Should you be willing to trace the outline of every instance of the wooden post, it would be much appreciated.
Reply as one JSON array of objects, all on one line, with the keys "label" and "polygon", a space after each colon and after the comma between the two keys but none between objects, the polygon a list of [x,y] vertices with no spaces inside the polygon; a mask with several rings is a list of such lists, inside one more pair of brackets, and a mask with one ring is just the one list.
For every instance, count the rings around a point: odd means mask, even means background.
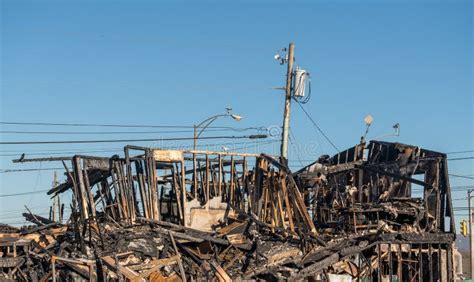
[{"label": "wooden post", "polygon": [[205,173],[206,183],[205,188],[206,186],[206,211],[209,211],[210,203],[210,195],[209,178],[209,157],[207,153],[206,156],[206,168]]},{"label": "wooden post", "polygon": [[55,260],[55,256],[52,256],[51,260],[52,268],[52,282],[56,282],[56,275]]},{"label": "wooden post", "polygon": [[181,276],[181,280],[184,282],[188,281],[186,279],[186,278],[184,269],[182,263],[181,259],[181,255],[177,248],[172,232],[170,230],[169,235],[172,242],[172,244],[177,256],[178,256],[178,265],[180,270]]},{"label": "wooden post", "polygon": [[231,204],[235,204],[232,202],[234,201],[235,185],[234,186],[235,179],[234,175],[235,171],[235,165],[234,158],[235,157],[231,156],[231,168],[230,183],[229,196],[230,196],[229,200]]},{"label": "wooden post", "polygon": [[223,167],[222,156],[219,154],[218,158],[219,164],[218,185],[218,188],[219,194],[222,198],[222,183]]},{"label": "wooden post", "polygon": [[150,218],[149,211],[149,204],[147,196],[145,192],[144,178],[143,175],[143,168],[140,160],[135,162],[135,167],[137,176],[137,180],[139,188],[140,196],[142,203],[143,214],[146,218]]},{"label": "wooden post", "polygon": [[198,185],[197,176],[196,159],[196,153],[193,153],[193,189],[194,199],[197,199],[197,195]]},{"label": "wooden post", "polygon": [[[186,185],[186,173],[185,164],[184,160],[182,161],[181,162],[181,173],[182,193],[182,197],[183,205],[182,203],[183,215],[183,224],[186,228],[187,225],[186,218],[186,203],[187,199],[186,194],[187,196]],[[184,280],[182,281],[185,281],[185,277]]]},{"label": "wooden post", "polygon": [[178,181],[178,175],[177,175],[179,171],[178,166],[173,163],[173,168],[172,172],[173,178],[173,185],[174,191],[176,195],[176,200],[178,213],[178,217],[184,224],[184,218],[182,213],[181,196],[181,186],[179,182]]},{"label": "wooden post", "polygon": [[160,208],[158,202],[158,194],[156,176],[156,170],[155,161],[151,150],[147,150],[146,157],[147,158],[148,176],[150,195],[153,219],[160,220]]},{"label": "wooden post", "polygon": [[294,44],[290,42],[288,50],[287,74],[285,94],[285,102],[283,122],[282,138],[281,149],[281,157],[286,161],[288,157],[288,146],[289,126],[290,120],[291,102],[292,94],[291,92],[293,67],[294,61]]},{"label": "wooden post", "polygon": [[77,178],[78,188],[78,194],[79,200],[81,207],[81,219],[84,220],[89,218],[89,216],[86,198],[84,192],[85,194],[85,188],[82,177],[81,164],[79,157],[75,156],[74,159],[73,164],[76,180]]},{"label": "wooden post", "polygon": [[91,191],[92,187],[90,187],[89,179],[88,175],[87,168],[84,168],[83,171],[84,182],[86,190],[86,195],[87,193],[89,201],[89,205],[92,215],[94,221],[96,217],[96,210],[94,198]]},{"label": "wooden post", "polygon": [[285,203],[288,217],[290,228],[290,230],[294,232],[295,230],[293,220],[293,213],[291,205],[289,199],[289,197],[286,185],[286,178],[284,174],[280,173],[280,177],[281,185],[282,190]]}]

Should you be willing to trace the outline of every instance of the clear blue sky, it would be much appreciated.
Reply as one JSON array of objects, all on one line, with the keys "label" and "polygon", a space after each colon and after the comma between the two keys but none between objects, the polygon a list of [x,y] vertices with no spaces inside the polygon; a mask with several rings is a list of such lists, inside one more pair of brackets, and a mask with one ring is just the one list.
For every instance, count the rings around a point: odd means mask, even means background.
[{"label": "clear blue sky", "polygon": [[[473,5],[471,1],[359,1],[312,1],[292,3],[263,1],[230,3],[209,1],[191,4],[153,1],[75,1],[5,1],[1,2],[1,121],[38,122],[191,125],[230,106],[245,118],[239,124],[223,119],[213,125],[246,127],[281,125],[284,96],[281,91],[270,89],[284,85],[285,68],[272,59],[276,51],[291,41],[296,43],[296,63],[312,74],[312,99],[305,107],[321,127],[340,149],[355,145],[364,131],[363,118],[369,113],[376,119],[368,135],[372,138],[391,131],[391,125],[401,123],[401,136],[385,138],[444,152],[474,150],[473,133]],[[294,144],[289,153],[293,169],[300,166],[299,158],[305,163],[323,153],[333,154],[334,150],[314,128],[298,107],[294,104],[291,124]],[[1,146],[0,169],[44,168],[61,166],[49,163],[21,165],[11,163],[12,155],[24,152],[100,149],[115,149],[125,144],[45,145]],[[6,194],[48,189],[52,180],[52,170],[18,173],[0,173],[0,194]],[[47,210],[48,198],[40,193],[27,196],[0,198],[0,222],[19,222],[15,215],[21,212],[25,203],[38,213]],[[171,134],[114,135],[38,135],[0,134],[2,141],[137,138],[154,138]],[[111,129],[95,128],[4,126],[0,130],[49,131],[103,131]],[[474,176],[474,161],[467,160],[450,163],[451,173]],[[279,147],[274,143],[247,149],[276,153]],[[452,185],[471,185],[474,180],[452,177]],[[229,132],[214,132],[207,135],[256,133],[250,131],[241,133]],[[454,198],[464,198],[465,192],[454,192]],[[466,206],[465,201],[457,200],[455,205]],[[188,141],[166,145],[189,145]],[[474,155],[470,153],[451,156],[457,157]],[[190,132],[172,136],[191,136]]]}]

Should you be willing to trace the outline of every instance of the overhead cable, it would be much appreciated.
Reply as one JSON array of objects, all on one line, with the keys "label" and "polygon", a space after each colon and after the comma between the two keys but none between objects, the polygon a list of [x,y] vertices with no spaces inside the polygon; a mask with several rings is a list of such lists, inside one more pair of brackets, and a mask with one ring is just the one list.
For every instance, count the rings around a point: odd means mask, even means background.
[{"label": "overhead cable", "polygon": [[[98,140],[74,140],[52,141],[10,141],[0,142],[0,145],[15,145],[38,144],[62,144],[95,143],[106,143],[129,142],[143,142],[166,141],[172,141],[191,140],[195,139],[192,137],[177,137],[173,138],[161,138],[139,139],[120,139]],[[217,139],[243,139],[266,138],[265,135],[248,135],[244,136],[223,136],[199,137],[200,140]]]},{"label": "overhead cable", "polygon": [[314,126],[328,142],[337,152],[340,152],[338,148],[335,145],[330,139],[322,130],[313,119],[309,114],[304,108],[302,104],[297,100],[295,98],[295,100],[300,107],[308,118],[312,123]]}]

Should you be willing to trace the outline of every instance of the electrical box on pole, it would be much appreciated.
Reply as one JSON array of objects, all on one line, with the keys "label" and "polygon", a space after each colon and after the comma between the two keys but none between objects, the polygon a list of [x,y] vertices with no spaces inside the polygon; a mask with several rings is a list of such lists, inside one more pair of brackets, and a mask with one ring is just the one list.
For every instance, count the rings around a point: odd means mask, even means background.
[{"label": "electrical box on pole", "polygon": [[[311,89],[308,72],[298,67],[294,70],[294,51],[295,47],[293,43],[290,43],[288,49],[284,48],[279,51],[287,51],[287,55],[277,54],[274,58],[282,64],[287,63],[287,71],[285,91],[285,105],[284,110],[282,131],[281,154],[282,162],[287,162],[288,158],[288,147],[290,124],[291,101],[294,100],[301,104],[304,104],[308,102],[311,95]],[[309,89],[308,94],[306,94],[306,83]]]},{"label": "electrical box on pole", "polygon": [[309,75],[307,71],[297,67],[294,73],[294,87],[293,96],[297,98],[302,98],[305,96],[307,79]]}]

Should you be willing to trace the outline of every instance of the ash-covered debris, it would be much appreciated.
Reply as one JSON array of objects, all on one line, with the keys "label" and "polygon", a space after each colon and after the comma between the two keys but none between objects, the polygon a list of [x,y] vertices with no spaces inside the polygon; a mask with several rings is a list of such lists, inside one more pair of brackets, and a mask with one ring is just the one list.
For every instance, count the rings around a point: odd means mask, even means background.
[{"label": "ash-covered debris", "polygon": [[[125,158],[80,156],[53,159],[63,162],[68,180],[49,191],[52,196],[71,190],[73,195],[69,220],[65,223],[27,213],[23,214],[34,226],[17,228],[0,224],[0,257],[1,279],[32,281],[66,280],[121,281],[272,280],[344,280],[454,281],[453,260],[454,221],[445,155],[416,147],[394,143],[373,142],[358,145],[332,157],[325,156],[294,174],[281,162],[272,156],[218,152],[163,150],[131,146],[124,147]],[[20,161],[34,161],[24,158]]]}]

